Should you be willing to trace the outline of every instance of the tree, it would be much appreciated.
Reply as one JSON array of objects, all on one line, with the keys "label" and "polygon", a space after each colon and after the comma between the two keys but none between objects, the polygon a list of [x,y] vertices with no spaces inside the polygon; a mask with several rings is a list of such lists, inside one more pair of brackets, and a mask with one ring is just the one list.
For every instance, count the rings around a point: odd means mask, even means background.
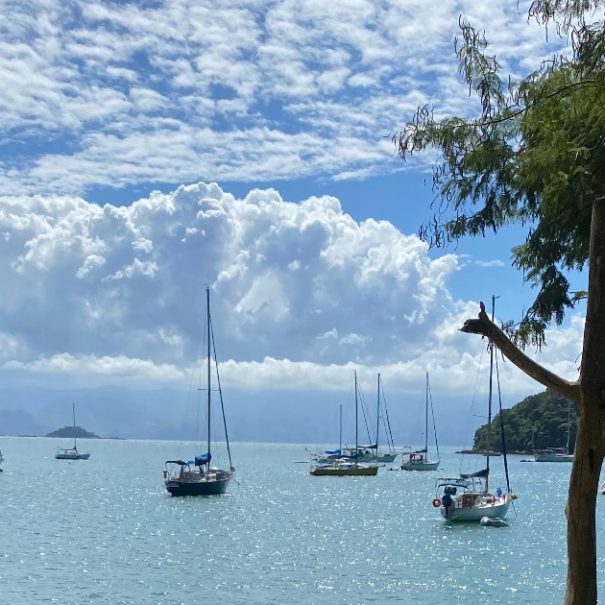
[{"label": "tree", "polygon": [[[478,318],[467,320],[461,330],[489,338],[508,359],[532,378],[575,403],[578,423],[566,511],[568,559],[565,605],[591,605],[597,603],[595,506],[598,482],[605,452],[605,170],[605,22],[602,13],[597,20],[597,11],[603,8],[603,0],[534,0],[528,14],[545,25],[555,24],[557,32],[572,39],[570,54],[557,56],[517,83],[503,76],[496,58],[487,54],[487,39],[461,17],[461,43],[457,48],[460,73],[469,85],[469,92],[478,96],[481,108],[476,119],[453,117],[437,120],[431,107],[423,106],[393,139],[402,158],[428,148],[437,148],[444,159],[434,167],[435,213],[430,226],[420,231],[436,247],[466,236],[477,236],[511,223],[527,226],[527,238],[512,250],[513,264],[522,271],[524,280],[537,287],[536,299],[517,325],[511,322],[500,328],[489,319],[482,302]],[[587,300],[582,358],[578,379],[570,383],[540,365],[523,352],[527,344],[543,347],[545,329],[551,321],[561,323],[566,312],[581,300]],[[580,270],[589,266],[587,291],[573,292],[565,275],[568,270]]]},{"label": "tree", "polygon": [[501,425],[500,415],[504,414],[504,428],[505,444],[507,452],[526,453],[532,453],[539,449],[559,448],[563,450],[573,443],[576,431],[576,422],[575,415],[570,408],[571,402],[564,397],[548,389],[541,393],[527,397],[510,408],[503,410],[495,416],[490,425],[486,424],[478,428],[475,433],[473,446],[473,450],[494,450],[498,452],[502,451],[501,443],[492,437],[500,433]]}]

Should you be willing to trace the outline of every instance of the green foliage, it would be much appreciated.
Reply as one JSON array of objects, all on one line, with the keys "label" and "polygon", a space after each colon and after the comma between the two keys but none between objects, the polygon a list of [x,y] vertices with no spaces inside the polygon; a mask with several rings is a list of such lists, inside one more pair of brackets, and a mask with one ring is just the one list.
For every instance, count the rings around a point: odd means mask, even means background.
[{"label": "green foliage", "polygon": [[592,201],[605,194],[605,144],[605,30],[602,22],[587,24],[579,18],[604,2],[543,0],[532,2],[530,15],[542,23],[555,22],[560,33],[573,32],[571,57],[557,57],[517,82],[500,74],[501,68],[495,58],[487,54],[488,42],[461,18],[462,43],[456,46],[460,72],[469,86],[469,92],[478,98],[481,111],[475,119],[451,116],[437,121],[430,106],[423,106],[393,139],[402,158],[429,148],[439,149],[443,160],[434,167],[433,188],[437,194],[429,227],[421,227],[421,233],[433,246],[443,246],[464,236],[484,236],[487,231],[497,232],[504,224],[519,223],[527,227],[527,237],[511,250],[513,265],[522,271],[524,280],[536,288],[537,296],[520,323],[509,331],[520,343],[542,345],[545,326],[551,321],[562,322],[566,310],[584,297],[584,293],[571,292],[565,273],[570,270],[583,270],[588,260]]},{"label": "green foliage", "polygon": [[[566,448],[568,439],[568,413],[570,413],[570,450],[573,451],[576,431],[576,416],[574,406],[565,398],[549,390],[539,394],[527,397],[510,409],[503,410],[504,416],[504,429],[506,448],[508,452],[532,452],[539,449],[554,448]],[[473,449],[482,450],[502,451],[501,442],[500,413],[493,419],[489,432],[491,444],[488,444],[488,428],[487,424],[476,430]]]}]

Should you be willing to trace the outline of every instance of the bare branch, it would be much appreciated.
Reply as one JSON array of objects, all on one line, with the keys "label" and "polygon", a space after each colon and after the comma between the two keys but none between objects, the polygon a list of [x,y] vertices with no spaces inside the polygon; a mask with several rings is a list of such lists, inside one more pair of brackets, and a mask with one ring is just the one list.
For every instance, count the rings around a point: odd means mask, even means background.
[{"label": "bare branch", "polygon": [[460,331],[467,333],[478,334],[485,336],[514,364],[525,373],[548,388],[559,393],[578,404],[580,403],[580,392],[579,385],[566,380],[543,367],[523,353],[506,335],[500,328],[490,320],[485,310],[485,305],[481,301],[478,319],[467,319]]}]

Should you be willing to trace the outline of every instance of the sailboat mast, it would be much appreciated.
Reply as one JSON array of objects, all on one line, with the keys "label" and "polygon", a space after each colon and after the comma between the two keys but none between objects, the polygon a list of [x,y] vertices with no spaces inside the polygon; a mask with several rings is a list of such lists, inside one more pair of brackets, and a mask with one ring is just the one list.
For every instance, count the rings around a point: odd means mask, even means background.
[{"label": "sailboat mast", "polygon": [[354,370],[355,388],[355,452],[356,458],[358,453],[358,393],[357,378],[357,374]]},{"label": "sailboat mast", "polygon": [[[488,406],[487,445],[487,461],[486,492],[489,488],[490,453],[491,445],[491,432],[492,410],[493,384],[494,344],[490,341],[489,343],[490,357],[489,383]],[[492,312],[491,317],[493,323],[495,314],[495,304],[496,296],[492,294]]]},{"label": "sailboat mast", "polygon": [[426,457],[428,460],[428,417],[429,395],[429,376],[427,371],[426,376],[425,399],[425,449],[424,447]]},{"label": "sailboat mast", "polygon": [[72,413],[73,423],[74,443],[74,450],[77,449],[76,425],[75,420],[75,403],[72,403]]},{"label": "sailboat mast", "polygon": [[209,288],[206,288],[207,318],[207,453],[210,454],[211,450],[211,371],[211,335],[210,312],[210,297]]},{"label": "sailboat mast", "polygon": [[342,453],[342,404],[339,404],[339,452]]},{"label": "sailboat mast", "polygon": [[379,430],[380,420],[380,400],[381,376],[378,372],[377,385],[377,401],[376,424],[376,456],[378,456]]}]

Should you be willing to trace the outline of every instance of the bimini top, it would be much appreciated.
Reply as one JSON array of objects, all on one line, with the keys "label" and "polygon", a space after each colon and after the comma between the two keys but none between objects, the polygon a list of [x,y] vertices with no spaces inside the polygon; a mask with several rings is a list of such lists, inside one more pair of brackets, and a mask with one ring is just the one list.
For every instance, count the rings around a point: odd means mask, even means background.
[{"label": "bimini top", "polygon": [[446,486],[452,486],[465,488],[469,488],[469,483],[466,479],[459,477],[455,478],[440,478],[436,480],[436,487],[438,488]]}]

